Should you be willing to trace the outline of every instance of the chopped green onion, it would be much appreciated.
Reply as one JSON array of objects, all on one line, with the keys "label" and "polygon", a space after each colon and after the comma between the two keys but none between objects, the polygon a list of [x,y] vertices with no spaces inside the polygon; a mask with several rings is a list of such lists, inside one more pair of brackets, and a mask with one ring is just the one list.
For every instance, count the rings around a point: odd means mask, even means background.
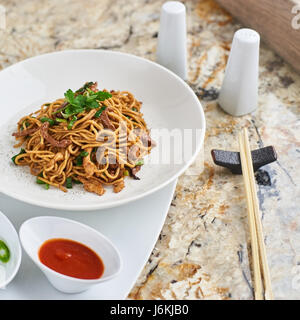
[{"label": "chopped green onion", "polygon": [[124,171],[124,176],[129,176],[129,171],[127,170]]},{"label": "chopped green onion", "polygon": [[50,126],[54,125],[55,123],[56,122],[52,119],[46,117],[42,117],[40,120],[42,123],[47,122],[49,122]]},{"label": "chopped green onion", "polygon": [[8,247],[5,243],[4,241],[0,240],[0,261],[3,263],[7,263],[10,259],[10,251]]},{"label": "chopped green onion", "polygon": [[24,123],[26,128],[31,124],[27,121],[29,120],[24,120],[22,124],[23,127]]},{"label": "chopped green onion", "polygon": [[22,148],[19,153],[11,158],[11,160],[12,160],[14,164],[16,164],[15,161],[16,157],[20,155],[21,154],[23,154],[27,152]]},{"label": "chopped green onion", "polygon": [[86,151],[82,151],[80,154],[80,156],[85,157],[89,155],[90,154]]},{"label": "chopped green onion", "polygon": [[77,117],[74,115],[68,125],[68,130],[71,130],[75,122],[77,121]]},{"label": "chopped green onion", "polygon": [[36,180],[37,185],[38,184],[46,184],[46,183],[38,178]]},{"label": "chopped green onion", "polygon": [[134,165],[138,166],[140,166],[144,165],[144,160],[143,159],[139,161]]},{"label": "chopped green onion", "polygon": [[73,182],[76,184],[82,184],[82,182],[78,180],[73,179]]},{"label": "chopped green onion", "polygon": [[139,110],[134,107],[131,109],[136,112],[139,112],[137,111]]},{"label": "chopped green onion", "polygon": [[71,189],[72,187],[72,177],[68,177],[66,180],[66,188]]},{"label": "chopped green onion", "polygon": [[67,120],[66,119],[56,118],[55,121],[61,123],[67,123]]},{"label": "chopped green onion", "polygon": [[83,163],[83,159],[81,155],[80,155],[75,159],[76,163],[76,166],[81,166]]},{"label": "chopped green onion", "polygon": [[[49,189],[50,185],[47,183],[41,180],[37,177],[36,179],[36,183],[42,185],[43,185],[43,187],[47,190]],[[43,177],[43,174],[41,173],[37,176],[42,177]]]},{"label": "chopped green onion", "polygon": [[97,112],[96,112],[94,116],[95,118],[99,118],[102,113],[106,108],[106,106],[101,107]]}]

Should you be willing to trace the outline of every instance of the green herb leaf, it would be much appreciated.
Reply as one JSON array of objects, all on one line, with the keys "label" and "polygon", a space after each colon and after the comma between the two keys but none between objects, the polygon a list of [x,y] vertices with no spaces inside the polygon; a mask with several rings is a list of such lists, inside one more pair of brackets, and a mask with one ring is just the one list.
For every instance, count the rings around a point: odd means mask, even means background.
[{"label": "green herb leaf", "polygon": [[68,89],[64,94],[66,101],[70,103],[71,104],[73,104],[75,97],[74,92],[70,89]]},{"label": "green herb leaf", "polygon": [[68,118],[74,115],[81,113],[85,110],[84,107],[71,105],[68,105],[65,110],[64,113],[64,118]]},{"label": "green herb leaf", "polygon": [[50,185],[46,183],[42,186],[44,186],[44,189],[49,190],[50,186]]},{"label": "green herb leaf", "polygon": [[97,112],[96,112],[94,116],[95,118],[99,118],[104,110],[106,109],[106,106],[101,107]]},{"label": "green herb leaf", "polygon": [[87,97],[82,95],[78,95],[74,100],[75,101],[71,104],[77,107],[83,107],[85,106],[87,101]]},{"label": "green herb leaf", "polygon": [[90,100],[92,101],[87,101],[87,103],[86,103],[88,108],[93,109],[95,109],[99,107],[99,103],[95,100]]},{"label": "green herb leaf", "polygon": [[22,148],[19,153],[12,157],[11,160],[12,160],[14,164],[16,164],[15,161],[16,157],[20,155],[21,154],[23,154],[27,152]]},{"label": "green herb leaf", "polygon": [[[64,95],[66,100],[69,104],[63,109],[58,112],[64,111],[62,114],[64,118],[68,118],[72,116],[90,109],[95,109],[99,107],[99,101],[103,101],[113,96],[108,92],[102,91],[94,92],[88,88],[95,83],[91,82],[87,82],[83,87],[76,91],[76,94],[70,89],[67,90]],[[99,115],[100,116],[101,112]]]},{"label": "green herb leaf", "polygon": [[112,97],[112,95],[108,92],[102,91],[98,91],[97,94],[97,100],[99,101],[103,101],[107,99]]}]

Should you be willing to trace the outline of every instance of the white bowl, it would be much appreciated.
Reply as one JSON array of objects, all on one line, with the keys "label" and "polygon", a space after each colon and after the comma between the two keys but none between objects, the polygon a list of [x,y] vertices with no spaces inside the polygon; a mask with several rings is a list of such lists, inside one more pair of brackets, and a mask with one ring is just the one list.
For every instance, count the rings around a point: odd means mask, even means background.
[{"label": "white bowl", "polygon": [[[10,259],[5,265],[5,278],[4,282],[0,281],[0,288],[4,289],[15,277],[20,267],[21,262],[22,252],[20,243],[18,235],[14,227],[7,217],[0,211],[0,240],[4,241],[7,245],[10,251]],[[1,268],[1,263],[0,266]]]},{"label": "white bowl", "polygon": [[[204,112],[198,99],[192,90],[183,80],[167,69],[151,61],[128,54],[102,50],[71,50],[42,55],[18,63],[0,72],[1,97],[0,102],[1,115],[0,120],[0,191],[14,198],[36,205],[51,208],[69,210],[92,210],[118,206],[139,199],[156,191],[167,185],[183,173],[194,160],[202,147],[205,130],[205,123]],[[42,103],[52,101],[62,96],[68,88],[77,89],[86,81],[98,81],[99,88],[130,91],[143,103],[142,110],[145,120],[154,133],[157,129],[176,130],[181,132],[185,129],[189,129],[191,134],[186,136],[182,150],[178,149],[173,142],[158,141],[158,146],[152,150],[151,155],[152,160],[163,153],[180,162],[164,163],[147,163],[149,156],[145,158],[145,164],[138,174],[141,180],[126,179],[125,183],[126,187],[120,193],[116,194],[109,187],[102,197],[85,191],[81,185],[77,185],[66,193],[52,187],[48,190],[44,190],[41,186],[35,183],[35,179],[26,167],[17,167],[11,162],[11,157],[20,151],[13,148],[15,141],[11,135],[16,129],[17,121],[23,116],[39,108]]]},{"label": "white bowl", "polygon": [[[92,286],[111,279],[117,276],[121,270],[122,263],[120,255],[116,247],[104,235],[90,227],[72,220],[56,217],[46,217],[38,217],[27,220],[22,225],[19,232],[22,245],[26,252],[34,262],[46,276],[52,285],[58,290],[67,293],[76,293],[84,291],[88,289]],[[100,256],[104,264],[104,273],[100,279],[91,280],[79,279],[67,276],[59,273],[49,268],[40,262],[38,254],[41,245],[46,241],[54,238],[61,238],[68,239],[79,242],[89,247]]]}]

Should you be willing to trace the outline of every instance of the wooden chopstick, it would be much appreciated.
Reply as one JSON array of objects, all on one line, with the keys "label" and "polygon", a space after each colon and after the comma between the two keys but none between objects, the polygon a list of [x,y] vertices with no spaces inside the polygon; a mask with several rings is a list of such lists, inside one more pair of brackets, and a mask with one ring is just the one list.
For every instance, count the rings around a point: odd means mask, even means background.
[{"label": "wooden chopstick", "polygon": [[252,160],[251,152],[248,135],[248,132],[246,128],[243,129],[244,148],[246,155],[248,174],[251,190],[252,199],[252,203],[254,214],[256,229],[259,250],[261,270],[263,275],[264,285],[264,294],[266,300],[274,300],[271,284],[270,274],[268,265],[265,245],[261,220],[261,216],[259,208],[259,204],[258,200],[253,167]]},{"label": "wooden chopstick", "polygon": [[251,246],[252,256],[252,260],[254,279],[254,294],[255,300],[263,300],[263,289],[261,276],[260,265],[259,253],[257,235],[256,228],[256,224],[254,214],[253,199],[252,195],[251,188],[249,173],[247,162],[245,149],[243,135],[241,131],[239,134],[240,160],[241,159],[242,170],[245,187],[247,203],[248,213],[248,220],[250,232]]}]

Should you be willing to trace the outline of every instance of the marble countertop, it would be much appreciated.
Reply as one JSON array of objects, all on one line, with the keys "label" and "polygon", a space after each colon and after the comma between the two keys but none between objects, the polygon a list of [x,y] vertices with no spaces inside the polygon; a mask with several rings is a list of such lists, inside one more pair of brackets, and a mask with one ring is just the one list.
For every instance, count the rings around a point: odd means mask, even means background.
[{"label": "marble countertop", "polygon": [[[261,44],[260,66],[259,107],[253,114],[235,118],[224,113],[218,106],[216,101],[222,80],[233,34],[241,26],[228,14],[211,0],[186,0],[188,28],[188,53],[189,71],[188,82],[194,90],[204,107],[207,123],[207,129],[204,147],[205,168],[199,176],[182,175],[179,179],[175,194],[164,227],[148,262],[129,296],[130,299],[253,299],[253,293],[251,275],[249,267],[249,240],[246,205],[242,177],[213,164],[210,154],[212,148],[238,150],[237,134],[244,125],[249,129],[252,149],[273,144],[278,154],[278,161],[262,168],[256,175],[268,258],[275,299],[300,299],[300,268],[299,167],[300,147],[299,134],[300,78],[284,61],[265,45]],[[163,0],[63,0],[17,0],[2,0],[1,4],[6,8],[6,29],[0,30],[0,69],[26,58],[46,52],[74,48],[99,48],[128,52],[154,60],[159,26],[159,13]]]}]

